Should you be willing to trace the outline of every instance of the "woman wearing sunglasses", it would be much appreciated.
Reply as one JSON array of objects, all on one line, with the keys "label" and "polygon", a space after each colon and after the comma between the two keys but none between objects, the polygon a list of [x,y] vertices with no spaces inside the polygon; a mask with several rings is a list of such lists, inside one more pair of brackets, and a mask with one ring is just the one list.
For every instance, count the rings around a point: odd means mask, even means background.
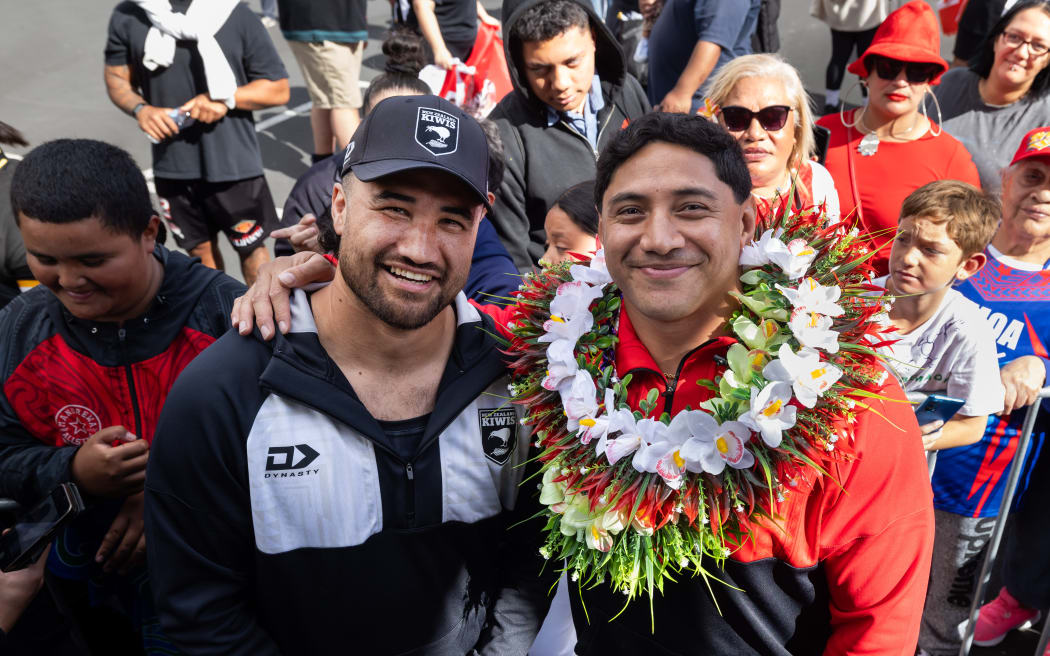
[{"label": "woman wearing sunglasses", "polygon": [[[956,68],[945,74],[933,95],[943,111],[943,127],[964,144],[974,158],[984,191],[997,191],[1001,184],[1000,172],[1012,159],[1014,147],[1032,127],[1045,124],[1050,113],[1050,4],[1045,0],[1023,0],[1006,12],[992,30],[968,69]],[[932,102],[927,102],[928,109],[934,106]]]},{"label": "woman wearing sunglasses", "polygon": [[847,70],[859,76],[868,89],[868,104],[862,108],[822,117],[817,123],[831,131],[825,165],[835,180],[843,215],[848,216],[855,210],[863,232],[867,233],[877,253],[872,261],[879,275],[886,275],[890,245],[895,233],[901,204],[910,193],[928,182],[941,179],[953,179],[980,185],[976,167],[963,145],[920,111],[924,97],[949,67],[939,54],[939,29],[933,10],[923,0],[913,0],[891,13],[877,31],[871,45]]},{"label": "woman wearing sunglasses", "polygon": [[724,65],[712,79],[708,99],[718,107],[717,119],[737,140],[743,150],[753,185],[752,194],[756,197],[760,217],[769,215],[773,209],[789,199],[793,207],[825,203],[829,216],[838,217],[839,201],[832,178],[824,167],[810,159],[814,152],[813,121],[809,100],[796,69],[776,55],[754,54],[739,57]]}]

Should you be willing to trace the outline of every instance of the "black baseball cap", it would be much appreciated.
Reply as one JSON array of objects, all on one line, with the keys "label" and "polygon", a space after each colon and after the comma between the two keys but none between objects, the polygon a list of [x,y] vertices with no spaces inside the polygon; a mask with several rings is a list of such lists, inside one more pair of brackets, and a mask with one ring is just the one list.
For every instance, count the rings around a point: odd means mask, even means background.
[{"label": "black baseball cap", "polygon": [[414,169],[436,169],[448,172],[465,182],[478,196],[487,209],[491,209],[487,200],[489,152],[486,136],[479,123],[457,106],[437,95],[389,97],[373,107],[357,129],[345,150],[339,178],[352,171],[359,180],[371,181],[397,172]]}]

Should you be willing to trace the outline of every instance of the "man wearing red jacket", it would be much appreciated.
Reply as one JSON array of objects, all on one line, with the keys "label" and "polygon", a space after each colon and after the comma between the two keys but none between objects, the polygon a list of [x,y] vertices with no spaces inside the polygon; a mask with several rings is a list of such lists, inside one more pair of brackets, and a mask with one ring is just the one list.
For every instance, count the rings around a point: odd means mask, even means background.
[{"label": "man wearing red jacket", "polygon": [[[916,420],[892,376],[887,376],[877,399],[857,415],[854,460],[834,466],[829,477],[810,472],[776,508],[780,523],[755,522],[749,539],[713,575],[730,585],[707,586],[700,577],[666,584],[650,608],[643,602],[624,606],[625,598],[600,585],[571,594],[580,653],[623,654],[892,654],[913,655],[930,567],[933,533],[932,496]],[[673,414],[706,400],[711,394],[693,381],[712,378],[724,368],[726,350],[734,341],[725,325],[736,304],[728,292],[738,291],[740,249],[755,236],[755,217],[748,173],[739,149],[725,131],[699,117],[652,113],[634,121],[612,141],[599,158],[596,197],[601,214],[600,235],[609,272],[622,293],[616,356],[617,376],[632,375],[628,403],[635,409],[651,387],[662,392],[658,410]],[[328,273],[318,260],[282,274],[292,284]],[[235,321],[250,321],[251,303],[241,299],[234,315]],[[248,299],[256,304],[269,290],[262,286]],[[489,310],[505,325],[509,310]]]}]

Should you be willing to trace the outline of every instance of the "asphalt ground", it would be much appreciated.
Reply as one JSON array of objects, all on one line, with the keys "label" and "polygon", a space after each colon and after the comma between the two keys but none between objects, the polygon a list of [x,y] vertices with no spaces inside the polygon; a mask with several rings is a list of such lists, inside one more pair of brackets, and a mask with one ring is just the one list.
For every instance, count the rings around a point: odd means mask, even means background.
[{"label": "asphalt ground", "polygon": [[[151,170],[150,145],[133,120],[114,107],[108,99],[103,80],[103,53],[109,16],[115,2],[72,0],[48,0],[44,2],[0,0],[0,118],[23,132],[32,145],[62,137],[94,138],[113,143],[129,151],[149,177]],[[290,75],[291,95],[288,105],[255,113],[266,177],[277,206],[281,207],[296,178],[308,169],[312,142],[309,120],[309,102],[301,73],[285,39],[275,27],[269,31]],[[781,55],[798,68],[819,112],[823,106],[824,72],[830,52],[830,37],[826,26],[808,15],[810,0],[784,0],[780,18]],[[361,78],[365,83],[382,72],[383,58],[380,48],[390,22],[391,6],[388,0],[368,0],[369,35]],[[996,648],[976,648],[970,653],[983,656],[1026,656],[1033,653],[1039,636],[1035,630],[1013,633]],[[236,256],[221,237],[230,275],[241,278]],[[500,18],[500,1],[482,0],[491,15]],[[950,61],[953,38],[943,37],[941,55]],[[847,73],[843,89],[844,93],[857,79]],[[845,100],[861,103],[857,88]],[[16,148],[7,151],[17,156],[28,150]],[[249,0],[249,5],[258,12],[259,0]]]}]

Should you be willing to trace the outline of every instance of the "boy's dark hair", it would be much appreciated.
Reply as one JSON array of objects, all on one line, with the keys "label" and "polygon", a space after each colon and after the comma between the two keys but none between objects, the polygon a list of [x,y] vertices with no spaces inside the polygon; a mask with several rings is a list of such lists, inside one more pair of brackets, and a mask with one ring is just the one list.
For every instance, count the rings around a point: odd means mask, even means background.
[{"label": "boy's dark hair", "polygon": [[[970,69],[983,79],[987,79],[991,72],[995,59],[994,49],[995,43],[1012,21],[1020,12],[1034,8],[1039,8],[1050,17],[1050,0],[1022,0],[1005,12],[988,33],[977,54],[969,64]],[[1026,94],[1028,98],[1035,99],[1042,98],[1050,89],[1050,67],[1046,67],[1035,76],[1031,86]]]},{"label": "boy's dark hair", "polygon": [[924,219],[936,224],[946,223],[946,233],[962,250],[962,259],[983,251],[994,237],[1001,217],[1001,206],[999,201],[971,184],[954,180],[936,180],[922,186],[907,196],[901,207],[901,219],[907,218]]},{"label": "boy's dark hair", "polygon": [[565,212],[577,227],[592,237],[597,235],[599,218],[594,199],[595,180],[588,180],[571,187],[561,194],[554,204]]},{"label": "boy's dark hair", "polygon": [[590,28],[588,12],[579,4],[572,0],[548,0],[536,4],[525,10],[512,26],[510,37],[519,41],[542,42],[547,41],[575,27]]},{"label": "boy's dark hair", "polygon": [[125,151],[108,143],[87,139],[59,139],[42,144],[31,151],[15,170],[11,180],[10,197],[16,220],[20,214],[47,223],[69,223],[96,217],[110,230],[136,238],[142,235],[155,213],[145,179],[132,157]]},{"label": "boy's dark hair", "polygon": [[427,57],[421,36],[412,29],[403,25],[396,25],[382,45],[382,51],[386,58],[383,73],[372,81],[363,96],[362,115],[368,114],[373,105],[372,99],[382,93],[395,89],[410,92],[414,95],[424,95],[432,93],[427,84],[418,78],[419,71],[427,64]]},{"label": "boy's dark hair", "polygon": [[602,207],[602,199],[616,170],[627,160],[650,143],[659,142],[686,147],[710,159],[714,167],[718,179],[730,187],[737,203],[741,203],[748,198],[752,188],[751,179],[740,147],[736,140],[721,126],[701,116],[672,113],[653,112],[636,119],[610,141],[598,158],[594,195],[595,204],[600,211]]}]

